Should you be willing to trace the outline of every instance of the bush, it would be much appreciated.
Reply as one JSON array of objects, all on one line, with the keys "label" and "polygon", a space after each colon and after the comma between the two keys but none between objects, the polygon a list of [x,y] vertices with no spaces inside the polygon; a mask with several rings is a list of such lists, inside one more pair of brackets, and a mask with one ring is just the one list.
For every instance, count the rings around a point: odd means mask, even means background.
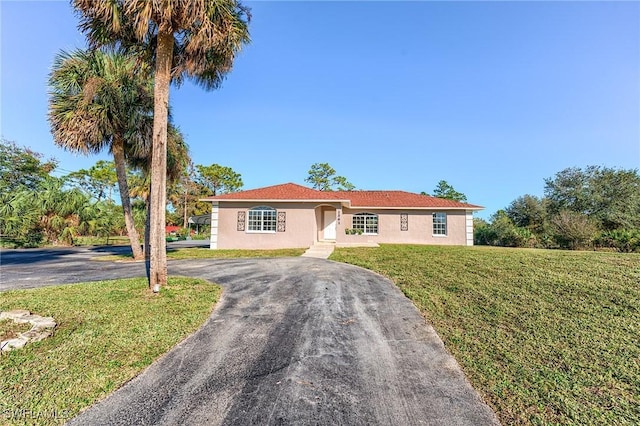
[{"label": "bush", "polygon": [[186,240],[189,235],[190,230],[187,228],[182,228],[176,231],[176,236],[177,236],[179,240]]},{"label": "bush", "polygon": [[192,240],[205,240],[210,238],[210,234],[208,233],[202,233],[198,234],[194,234],[191,236]]},{"label": "bush", "polygon": [[493,228],[489,225],[485,225],[483,226],[478,226],[474,228],[474,245],[497,245],[497,234]]},{"label": "bush", "polygon": [[596,246],[602,248],[614,248],[618,251],[626,253],[635,252],[640,252],[640,230],[634,229],[630,230],[620,229],[619,230],[607,231],[600,234],[595,241]]},{"label": "bush", "polygon": [[530,229],[516,226],[503,210],[496,213],[492,218],[492,223],[490,224],[483,220],[478,220],[474,221],[475,226],[474,233],[474,243],[480,245],[488,245],[510,247],[533,247],[537,246],[537,240],[535,235]]},{"label": "bush", "polygon": [[571,211],[565,210],[558,213],[551,221],[555,241],[563,248],[576,249],[582,249],[591,247],[597,235],[598,229],[596,223],[586,215]]}]

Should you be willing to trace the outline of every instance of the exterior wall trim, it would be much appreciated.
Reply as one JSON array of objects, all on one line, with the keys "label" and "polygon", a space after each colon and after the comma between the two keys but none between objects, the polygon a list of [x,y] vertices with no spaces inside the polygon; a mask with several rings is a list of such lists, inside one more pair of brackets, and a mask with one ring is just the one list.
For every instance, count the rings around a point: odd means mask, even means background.
[{"label": "exterior wall trim", "polygon": [[432,211],[436,210],[453,211],[465,211],[482,210],[483,208],[454,207],[413,207],[409,206],[395,207],[394,206],[386,207],[378,206],[380,207],[362,206],[349,206],[350,209],[355,210],[405,210],[409,211],[414,210],[421,210]]},{"label": "exterior wall trim", "polygon": [[473,211],[467,209],[466,214],[466,245],[469,246],[473,246],[474,244],[474,240],[473,219]]},{"label": "exterior wall trim", "polygon": [[219,210],[219,203],[215,201],[213,203],[212,201],[211,222],[210,247],[210,249],[217,249],[218,245],[218,232]]}]

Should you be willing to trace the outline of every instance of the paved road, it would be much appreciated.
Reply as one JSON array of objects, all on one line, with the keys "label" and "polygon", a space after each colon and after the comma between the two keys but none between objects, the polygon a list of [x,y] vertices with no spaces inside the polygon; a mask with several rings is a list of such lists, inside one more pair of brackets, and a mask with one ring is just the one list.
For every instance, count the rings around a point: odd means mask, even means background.
[{"label": "paved road", "polygon": [[[26,249],[16,250],[0,249],[0,291],[14,289],[23,289],[63,283],[70,283],[142,276],[146,275],[143,262],[98,262],[90,260],[103,255],[124,254],[132,254],[129,246],[96,246],[94,247],[65,247]],[[183,247],[209,247],[209,240],[187,240],[167,243],[168,250]]]},{"label": "paved road", "polygon": [[[495,416],[469,385],[454,359],[447,353],[440,339],[415,308],[390,281],[365,269],[323,260],[304,258],[282,258],[278,259],[171,261],[168,268],[171,274],[203,277],[224,287],[223,298],[208,321],[193,335],[178,345],[135,379],[70,422],[74,425],[186,424],[191,425],[305,424],[464,425],[498,424]],[[6,252],[2,253],[2,285],[9,287],[33,286],[36,275],[58,276],[62,282],[77,281],[78,271],[85,270],[82,280],[112,277],[117,270],[125,276],[140,275],[144,265],[81,261],[83,255],[73,251],[52,259],[44,255],[39,261],[38,274],[24,275],[24,264],[4,262]]]}]

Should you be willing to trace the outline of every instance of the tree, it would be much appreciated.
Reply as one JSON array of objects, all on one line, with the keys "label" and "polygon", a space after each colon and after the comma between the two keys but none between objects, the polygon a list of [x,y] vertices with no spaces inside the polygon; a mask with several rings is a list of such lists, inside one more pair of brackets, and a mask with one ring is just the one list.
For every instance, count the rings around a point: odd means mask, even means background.
[{"label": "tree", "polygon": [[590,216],[598,222],[598,226],[605,230],[628,229],[640,229],[640,176],[637,170],[630,170],[607,168],[599,168],[594,179],[590,183],[591,196],[593,200],[593,214]]},{"label": "tree", "polygon": [[124,222],[122,215],[114,214],[116,206],[112,202],[92,201],[87,193],[77,188],[69,188],[67,177],[59,178],[50,175],[57,163],[53,160],[43,161],[41,154],[2,139],[0,143],[0,210],[0,234],[2,234],[2,244],[17,247],[36,247],[46,241],[51,244],[73,244],[76,237],[83,235],[111,235],[124,229]]},{"label": "tree", "polygon": [[497,238],[497,234],[490,224],[483,219],[479,218],[473,218],[474,234],[474,244],[479,245],[496,245]]},{"label": "tree", "polygon": [[57,161],[54,159],[42,160],[42,154],[33,151],[26,147],[20,147],[15,142],[0,138],[0,195],[6,195],[22,187],[33,189],[37,187],[57,166]]},{"label": "tree", "polygon": [[51,177],[44,181],[30,207],[39,212],[40,221],[39,225],[47,241],[54,244],[61,242],[68,244],[73,244],[74,240],[78,235],[87,218],[87,210],[91,209],[89,197],[77,189],[73,189],[66,191],[63,188],[64,183],[62,179]]},{"label": "tree", "polygon": [[457,191],[445,180],[440,180],[437,185],[433,192],[433,197],[448,199],[460,202],[467,202],[467,198],[466,195]]},{"label": "tree", "polygon": [[187,229],[189,225],[188,219],[190,216],[207,215],[211,213],[211,203],[199,201],[199,198],[208,192],[201,187],[196,181],[196,176],[195,167],[191,166],[189,171],[183,175],[183,176],[176,184],[172,186],[173,191],[170,190],[168,194],[169,200],[172,204],[174,209],[174,219],[176,224],[180,224]]},{"label": "tree", "polygon": [[238,191],[243,185],[242,179],[240,174],[236,172],[230,167],[222,166],[217,164],[213,164],[209,166],[197,165],[195,166],[197,171],[196,181],[208,194],[206,195],[216,195]]},{"label": "tree", "polygon": [[173,206],[175,211],[174,219],[177,223],[181,223],[185,228],[188,227],[188,217],[192,215],[201,215],[210,213],[211,203],[199,202],[198,198],[204,195],[216,195],[238,191],[243,185],[242,179],[240,174],[236,172],[230,167],[222,166],[217,164],[213,164],[209,166],[199,165],[193,166],[177,180],[168,193],[169,200]]},{"label": "tree", "polygon": [[577,168],[567,168],[557,173],[554,177],[545,180],[545,195],[549,201],[549,210],[552,215],[556,215],[565,210],[582,214],[596,221],[600,227],[606,230],[640,228],[640,176],[637,170],[629,170],[617,169],[595,166],[590,166],[584,169]]},{"label": "tree", "polygon": [[100,160],[93,166],[88,169],[81,169],[77,171],[69,173],[65,178],[79,189],[89,194],[94,198],[99,201],[105,198],[113,202],[112,193],[118,181],[116,170],[114,162]]},{"label": "tree", "polygon": [[49,118],[55,143],[67,150],[86,154],[99,152],[106,148],[113,154],[121,200],[125,221],[134,259],[143,259],[143,254],[133,219],[126,176],[125,152],[143,148],[143,140],[149,139],[150,131],[148,125],[153,101],[148,71],[134,57],[112,52],[78,50],[72,53],[62,52],[56,56],[50,78]]},{"label": "tree", "polygon": [[79,235],[86,226],[86,221],[92,219],[91,203],[88,196],[77,189],[65,190],[63,179],[46,176],[35,189],[23,186],[10,193],[4,195],[0,209],[0,227],[2,234],[19,247],[31,247],[40,245],[44,239],[52,244],[62,243],[73,244],[75,237]]},{"label": "tree", "polygon": [[504,210],[498,210],[490,219],[492,224],[478,223],[480,225],[478,229],[474,234],[474,239],[480,244],[484,244],[511,247],[533,247],[536,243],[536,237],[529,229],[516,226]]},{"label": "tree", "polygon": [[167,139],[169,92],[171,82],[179,84],[186,78],[191,78],[206,89],[218,88],[226,74],[230,71],[236,54],[244,44],[249,42],[248,23],[250,19],[249,10],[236,0],[207,1],[201,0],[166,2],[142,0],[112,0],[108,2],[89,0],[74,0],[74,6],[82,15],[79,27],[87,36],[91,46],[115,45],[131,50],[145,51],[149,62],[154,64],[154,111],[151,178],[151,234],[152,247],[149,286],[157,293],[167,280],[166,245],[164,234],[166,195]]},{"label": "tree", "polygon": [[[141,151],[136,155],[130,155],[128,159],[128,163],[130,167],[140,172],[135,177],[135,186],[131,192],[131,196],[141,197],[145,203],[146,218],[144,236],[144,255],[146,260],[149,261],[150,251],[150,226],[151,222],[150,191],[151,184],[150,177],[152,164],[148,149],[147,151]],[[167,161],[166,178],[170,186],[180,180],[186,172],[188,167],[191,162],[188,147],[180,130],[170,122],[168,127],[167,150]]]},{"label": "tree", "polygon": [[557,173],[551,178],[545,179],[545,196],[541,198],[530,195],[524,195],[514,200],[504,211],[500,211],[492,217],[492,223],[482,227],[476,235],[479,241],[493,241],[487,244],[523,246],[534,244],[539,247],[579,249],[594,246],[615,248],[622,251],[636,251],[636,239],[640,232],[640,176],[637,170],[628,170],[594,166],[583,168],[567,168]]},{"label": "tree", "polygon": [[333,179],[333,184],[337,191],[351,191],[355,189],[355,187],[351,182],[347,181],[345,177],[341,176],[335,176]]},{"label": "tree", "polygon": [[569,248],[574,250],[589,247],[593,242],[596,237],[598,230],[596,221],[590,218],[585,214],[567,210],[562,210],[553,217],[551,221],[554,232],[554,237],[557,243],[563,248]]},{"label": "tree", "polygon": [[595,168],[591,167],[584,171],[579,168],[567,168],[559,172],[552,178],[545,179],[545,195],[549,200],[549,210],[553,213],[557,213],[563,210],[568,210],[588,215],[592,212],[589,185],[594,176]]},{"label": "tree", "polygon": [[191,213],[190,205],[194,203],[202,193],[198,189],[199,187],[195,181],[195,177],[196,173],[193,165],[190,161],[183,174],[168,188],[168,200],[173,207],[174,213],[172,218],[168,216],[167,221],[174,220],[174,223],[181,223],[185,229],[188,225],[188,217]]},{"label": "tree", "polygon": [[527,194],[519,197],[510,204],[505,210],[506,214],[513,222],[517,226],[527,228],[536,233],[543,233],[547,218],[547,199],[541,198]]},{"label": "tree", "polygon": [[341,191],[350,191],[355,189],[355,186],[342,176],[336,176],[336,171],[327,163],[313,163],[308,173],[308,177],[304,180],[311,184],[312,188],[322,191],[332,191],[336,190]]},{"label": "tree", "polygon": [[1,138],[0,143],[0,233],[3,243],[10,239],[18,246],[37,246],[43,237],[38,227],[39,212],[31,207],[39,189],[57,166],[57,162],[52,159],[42,161],[42,155],[26,147],[21,147],[14,142]]}]

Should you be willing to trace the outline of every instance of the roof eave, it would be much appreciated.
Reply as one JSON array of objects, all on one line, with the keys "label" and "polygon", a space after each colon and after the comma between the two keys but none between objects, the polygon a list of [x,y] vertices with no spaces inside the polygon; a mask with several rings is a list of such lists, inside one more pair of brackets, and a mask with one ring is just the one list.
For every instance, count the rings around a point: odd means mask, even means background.
[{"label": "roof eave", "polygon": [[222,199],[203,198],[198,201],[207,202],[249,202],[254,203],[258,202],[263,203],[287,202],[294,203],[292,202],[303,203],[333,203],[350,204],[350,200],[338,199],[256,199],[230,199],[226,198]]},{"label": "roof eave", "polygon": [[352,206],[349,208],[356,209],[369,209],[374,210],[378,209],[393,210],[471,210],[475,211],[484,210],[484,207],[480,206],[415,206],[400,206],[402,207],[394,206]]},{"label": "roof eave", "polygon": [[484,206],[477,206],[473,205],[467,206],[355,206],[351,204],[350,200],[338,199],[227,199],[229,198],[222,199],[202,198],[198,201],[209,202],[226,202],[259,203],[339,203],[348,208],[355,209],[363,209],[378,210],[382,209],[393,210],[405,210],[409,209],[414,210],[468,210],[475,211],[484,210]]}]

